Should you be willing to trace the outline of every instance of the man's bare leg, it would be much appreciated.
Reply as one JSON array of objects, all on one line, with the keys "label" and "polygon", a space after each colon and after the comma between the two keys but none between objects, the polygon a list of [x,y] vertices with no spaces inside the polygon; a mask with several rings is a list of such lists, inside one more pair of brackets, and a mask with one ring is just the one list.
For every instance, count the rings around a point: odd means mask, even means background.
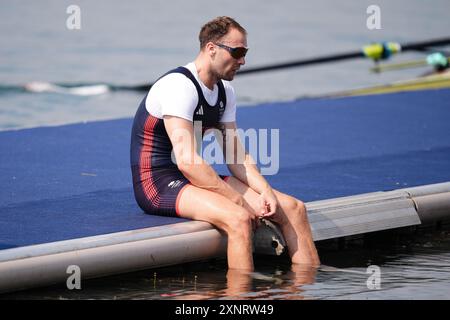
[{"label": "man's bare leg", "polygon": [[[320,266],[320,261],[312,236],[311,230],[307,216],[305,205],[299,200],[275,190],[274,191],[279,203],[279,207],[274,215],[269,219],[279,225],[286,241],[291,259],[292,263],[305,264],[316,266]],[[258,194],[239,180],[231,176],[226,182],[240,193],[254,210],[259,210],[259,194]]]},{"label": "man's bare leg", "polygon": [[207,221],[227,233],[228,239],[227,252],[228,264],[229,268],[247,270],[253,271],[252,240],[252,223],[249,212],[228,199],[218,194],[208,190],[196,187],[192,185],[187,185],[178,198],[178,212],[181,217],[197,220]]},{"label": "man's bare leg", "polygon": [[227,287],[225,291],[226,296],[235,299],[239,298],[240,295],[250,292],[252,285],[252,279],[250,275],[250,271],[245,270],[229,269],[226,276],[227,278]]}]

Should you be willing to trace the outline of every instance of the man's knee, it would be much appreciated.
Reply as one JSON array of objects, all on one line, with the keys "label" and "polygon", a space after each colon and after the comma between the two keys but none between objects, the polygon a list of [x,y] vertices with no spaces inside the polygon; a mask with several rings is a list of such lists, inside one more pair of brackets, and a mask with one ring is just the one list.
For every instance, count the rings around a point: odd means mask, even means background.
[{"label": "man's knee", "polygon": [[289,196],[285,201],[284,210],[286,215],[291,217],[300,218],[303,222],[303,220],[307,220],[307,210],[305,205],[302,201]]},{"label": "man's knee", "polygon": [[297,200],[297,204],[298,210],[300,215],[306,217],[307,213],[307,209],[303,201],[299,200]]},{"label": "man's knee", "polygon": [[293,212],[294,212],[301,222],[305,222],[305,224],[308,220],[307,215],[307,210],[305,204],[300,200],[295,199],[295,208]]},{"label": "man's knee", "polygon": [[252,221],[251,214],[243,208],[239,208],[230,215],[226,222],[227,228],[227,233],[234,235],[247,237],[251,235]]}]

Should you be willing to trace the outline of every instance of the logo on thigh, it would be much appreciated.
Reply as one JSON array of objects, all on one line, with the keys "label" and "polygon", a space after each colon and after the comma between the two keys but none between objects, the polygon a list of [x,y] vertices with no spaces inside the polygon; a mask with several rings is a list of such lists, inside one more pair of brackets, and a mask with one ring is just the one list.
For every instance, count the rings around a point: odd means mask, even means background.
[{"label": "logo on thigh", "polygon": [[172,189],[177,187],[181,185],[182,183],[182,181],[178,180],[173,180],[175,181],[171,181],[168,185],[168,187],[172,188]]}]

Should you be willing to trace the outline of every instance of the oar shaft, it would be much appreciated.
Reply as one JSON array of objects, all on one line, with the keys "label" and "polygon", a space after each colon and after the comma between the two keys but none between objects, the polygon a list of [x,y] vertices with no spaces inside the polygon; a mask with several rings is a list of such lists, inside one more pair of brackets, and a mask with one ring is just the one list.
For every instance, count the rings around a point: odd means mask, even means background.
[{"label": "oar shaft", "polygon": [[[320,57],[316,58],[305,59],[293,61],[282,63],[250,68],[246,68],[238,72],[238,75],[248,74],[267,71],[270,71],[288,68],[317,64],[344,60],[365,57],[364,53],[360,51],[356,51],[352,52]],[[443,38],[426,41],[401,44],[401,51],[417,50],[428,47],[435,46],[439,46],[446,45],[450,44],[450,38]]]},{"label": "oar shaft", "polygon": [[[242,75],[261,72],[297,67],[332,62],[366,57],[362,50],[350,52],[332,55],[286,62],[282,63],[250,68],[246,68],[238,72],[238,75]],[[450,44],[450,38],[441,38],[443,39],[438,39],[421,42],[408,43],[401,45],[402,51],[414,50],[418,50],[429,47],[446,45]],[[148,91],[153,84],[151,83],[141,85],[113,85],[109,88],[114,91],[121,90],[144,91]],[[74,87],[88,84],[60,84],[61,86],[68,87]]]},{"label": "oar shaft", "polygon": [[268,65],[260,67],[247,68],[238,72],[239,75],[267,71],[295,67],[310,65],[316,64],[336,61],[364,57],[363,53],[359,51],[354,52],[316,58],[307,59],[277,64]]},{"label": "oar shaft", "polygon": [[446,57],[440,53],[435,53],[432,55],[439,55],[438,58],[443,60],[434,60],[434,63],[433,63],[427,59],[423,59],[417,60],[398,63],[393,64],[377,65],[370,70],[376,72],[380,72],[387,71],[404,69],[411,68],[427,66],[431,65],[438,69],[439,67],[446,68],[450,63],[450,57]]},{"label": "oar shaft", "polygon": [[372,68],[371,67],[371,71],[377,72],[381,72],[385,71],[402,69],[418,67],[426,66],[427,64],[426,59],[422,59],[417,61],[412,61],[401,63],[396,64],[378,65]]},{"label": "oar shaft", "polygon": [[446,38],[443,38],[426,41],[418,42],[406,43],[401,45],[402,49],[402,51],[415,50],[420,50],[420,49],[429,47],[434,46],[440,46],[449,45],[450,43],[450,37]]}]

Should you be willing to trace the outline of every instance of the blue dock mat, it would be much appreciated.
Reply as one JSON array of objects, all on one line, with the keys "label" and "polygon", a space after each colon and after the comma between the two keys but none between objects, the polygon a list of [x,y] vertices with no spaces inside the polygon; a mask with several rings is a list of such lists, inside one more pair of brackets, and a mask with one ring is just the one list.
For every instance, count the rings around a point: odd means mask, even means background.
[{"label": "blue dock mat", "polygon": [[[280,169],[278,175],[265,176],[274,188],[293,195],[306,202],[377,191],[390,190],[428,184],[450,181],[450,89],[442,89],[369,96],[329,99],[310,99],[281,103],[273,103],[238,109],[238,126],[244,129],[252,128],[279,129],[280,145]],[[138,207],[133,197],[129,159],[129,145],[132,119],[117,120],[0,132],[0,249],[10,248],[137,229],[179,222],[185,220],[146,215]],[[222,173],[226,173],[223,166],[215,166]]]}]

